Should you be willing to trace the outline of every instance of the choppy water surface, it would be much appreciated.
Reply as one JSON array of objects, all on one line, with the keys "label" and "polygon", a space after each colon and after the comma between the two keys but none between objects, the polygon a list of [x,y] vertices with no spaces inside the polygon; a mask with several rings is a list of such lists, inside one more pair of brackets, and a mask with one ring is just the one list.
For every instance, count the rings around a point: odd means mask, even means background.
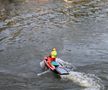
[{"label": "choppy water surface", "polygon": [[[12,2],[6,2],[2,1],[0,4],[0,90],[56,90],[107,90],[108,88],[108,31],[108,1],[106,0],[49,0],[20,0],[15,2],[11,1]],[[73,64],[76,68],[74,72],[71,72],[70,76],[64,77],[70,80],[60,80],[53,77],[52,73],[46,74],[42,76],[38,77],[36,73],[42,72],[41,67],[40,69],[39,63],[43,58],[46,55],[50,52],[52,47],[56,47],[58,50],[58,57]],[[85,82],[89,80],[91,85],[98,86],[96,87],[83,87],[82,84],[85,77]]]}]

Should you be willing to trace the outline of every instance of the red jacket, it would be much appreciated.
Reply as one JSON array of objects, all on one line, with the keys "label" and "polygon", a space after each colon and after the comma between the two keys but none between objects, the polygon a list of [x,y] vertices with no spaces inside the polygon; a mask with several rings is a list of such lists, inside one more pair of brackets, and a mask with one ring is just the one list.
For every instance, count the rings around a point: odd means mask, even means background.
[{"label": "red jacket", "polygon": [[50,64],[52,61],[55,61],[55,58],[48,57],[47,59]]}]

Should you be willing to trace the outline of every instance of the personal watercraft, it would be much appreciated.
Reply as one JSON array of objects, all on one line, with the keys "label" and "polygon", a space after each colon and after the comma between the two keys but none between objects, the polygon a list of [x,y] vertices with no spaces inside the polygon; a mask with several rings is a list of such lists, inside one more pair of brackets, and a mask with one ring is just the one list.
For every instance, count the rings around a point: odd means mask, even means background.
[{"label": "personal watercraft", "polygon": [[43,61],[41,63],[40,61],[40,66],[44,69],[46,70],[49,69],[54,73],[60,76],[61,75],[68,75],[69,73],[69,69],[64,66],[63,66],[62,62],[58,59],[56,59],[56,60],[51,62],[50,64],[48,61],[48,57],[44,57]]}]

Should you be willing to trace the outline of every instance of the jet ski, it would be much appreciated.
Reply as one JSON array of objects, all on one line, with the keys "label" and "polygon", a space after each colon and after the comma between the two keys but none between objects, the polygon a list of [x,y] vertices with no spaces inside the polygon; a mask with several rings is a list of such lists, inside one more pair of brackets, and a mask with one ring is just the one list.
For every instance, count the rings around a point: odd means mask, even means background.
[{"label": "jet ski", "polygon": [[40,66],[45,70],[46,70],[50,69],[52,72],[60,76],[61,75],[68,75],[69,73],[69,69],[68,69],[62,65],[63,64],[59,62],[59,60],[52,61],[50,64],[48,61],[48,57],[44,57],[44,58],[42,62],[40,62]]}]

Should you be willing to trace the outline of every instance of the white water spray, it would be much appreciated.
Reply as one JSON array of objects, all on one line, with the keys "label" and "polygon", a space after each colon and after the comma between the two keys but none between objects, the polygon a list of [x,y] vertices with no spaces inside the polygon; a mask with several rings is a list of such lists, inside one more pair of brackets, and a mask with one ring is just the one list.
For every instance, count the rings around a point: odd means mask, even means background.
[{"label": "white water spray", "polygon": [[103,90],[99,88],[102,88],[102,86],[100,82],[101,80],[99,78],[92,74],[87,74],[79,72],[71,71],[70,71],[69,75],[61,75],[61,78],[64,79],[71,80],[78,85],[83,86],[81,87],[85,87],[86,88],[82,90]]},{"label": "white water spray", "polygon": [[37,74],[37,76],[40,76],[45,74],[49,72],[50,72],[49,68],[48,70]]}]

